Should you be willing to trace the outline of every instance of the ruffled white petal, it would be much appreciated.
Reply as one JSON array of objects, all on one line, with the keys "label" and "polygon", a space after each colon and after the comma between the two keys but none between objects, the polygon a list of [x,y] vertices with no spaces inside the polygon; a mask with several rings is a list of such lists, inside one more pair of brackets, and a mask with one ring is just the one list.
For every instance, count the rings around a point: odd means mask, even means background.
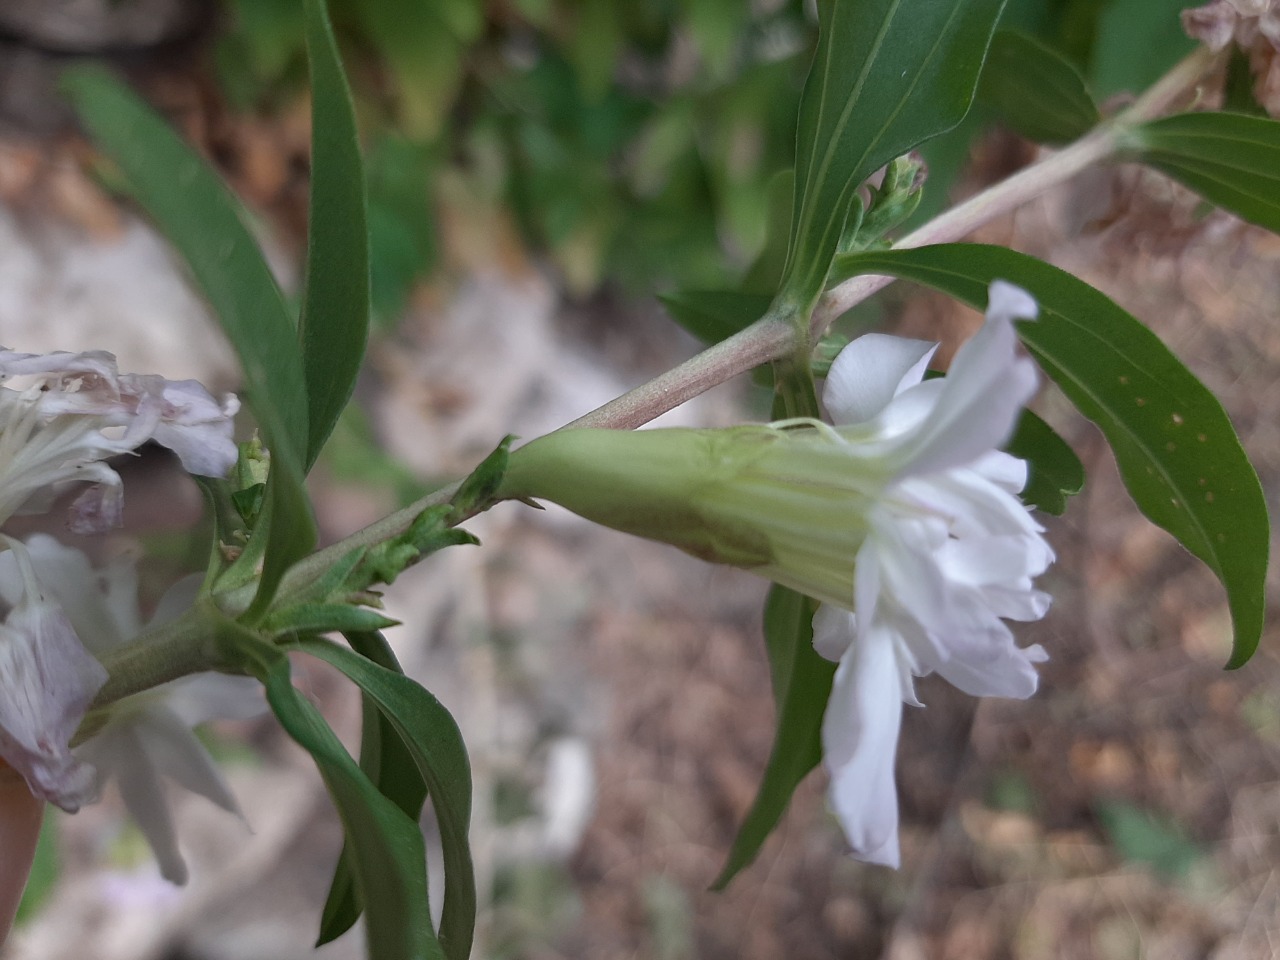
[{"label": "ruffled white petal", "polygon": [[829,801],[844,830],[855,856],[866,861],[895,867],[899,866],[898,813],[894,765],[902,712],[901,681],[893,637],[881,627],[864,631],[850,648],[837,669],[823,725],[824,764],[830,776]]},{"label": "ruffled white petal", "polygon": [[855,615],[844,609],[824,603],[819,608],[813,620],[813,645],[821,657],[833,662],[839,662],[848,650],[856,633],[856,622]]},{"label": "ruffled white petal", "polygon": [[851,612],[824,605],[813,621],[815,649],[839,665],[823,725],[824,762],[831,776],[830,801],[856,857],[897,866],[897,816],[893,761],[903,703],[916,703],[912,677],[935,672],[971,695],[1025,698],[1034,693],[1038,680],[1036,665],[1048,656],[1038,644],[1020,649],[1004,619],[1031,621],[1044,616],[1050,598],[1032,584],[1054,559],[1040,527],[1017,495],[1026,482],[1027,464],[997,449],[1008,437],[1037,383],[1033,365],[1018,353],[1013,319],[1035,317],[1036,303],[1022,290],[1000,282],[992,286],[986,324],[958,353],[945,379],[919,382],[928,354],[918,342],[861,338],[837,358],[827,387],[828,407],[837,418],[836,433],[858,457],[891,463],[890,481],[866,512],[868,532],[857,552]]},{"label": "ruffled white petal", "polygon": [[1,558],[0,577],[5,583],[12,607],[0,628],[0,754],[25,779],[34,794],[72,813],[93,797],[93,772],[74,757],[68,745],[94,696],[108,677],[106,671],[86,650],[60,606],[44,592],[23,543],[3,537],[9,549]]},{"label": "ruffled white petal", "polygon": [[929,361],[937,348],[937,344],[879,334],[867,334],[852,342],[840,352],[828,373],[823,395],[824,406],[835,423],[854,424],[868,421],[877,416],[903,388],[920,382]]}]

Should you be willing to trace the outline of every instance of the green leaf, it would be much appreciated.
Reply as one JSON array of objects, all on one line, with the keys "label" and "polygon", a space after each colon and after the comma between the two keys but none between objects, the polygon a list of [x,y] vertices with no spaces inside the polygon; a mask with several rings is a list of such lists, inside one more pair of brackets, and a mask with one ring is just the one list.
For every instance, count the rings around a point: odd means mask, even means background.
[{"label": "green leaf", "polygon": [[1124,802],[1099,802],[1096,811],[1110,842],[1124,860],[1149,865],[1154,872],[1167,879],[1177,879],[1185,876],[1198,863],[1205,859],[1207,853],[1189,839],[1183,829],[1175,822]]},{"label": "green leaf", "polygon": [[1096,17],[1091,36],[1091,85],[1099,97],[1104,99],[1124,91],[1139,92],[1153,84],[1170,68],[1194,49],[1197,43],[1183,31],[1179,13],[1190,4],[1180,0],[1083,0],[1077,4],[1085,18]]},{"label": "green leaf", "polygon": [[1065,511],[1067,497],[1079,494],[1085,482],[1084,466],[1070,446],[1042,419],[1027,409],[1022,415],[1013,435],[1005,446],[1005,451],[1028,462],[1028,478],[1020,497],[1028,504],[1053,515],[1060,515]]},{"label": "green leaf", "polygon": [[1157,168],[1213,202],[1246,220],[1280,233],[1280,121],[1264,117],[1222,113],[1192,113],[1172,116],[1143,125],[1132,132],[1131,158]]},{"label": "green leaf", "polygon": [[815,59],[802,96],[798,123],[794,217],[780,299],[806,312],[821,292],[858,185],[881,165],[961,122],[970,105],[988,44],[1004,0],[825,0],[819,3],[820,35]]},{"label": "green leaf", "polygon": [[488,509],[494,502],[509,460],[509,447],[516,437],[509,435],[462,481],[451,502],[455,517],[466,518]]},{"label": "green leaf", "polygon": [[[428,789],[410,754],[390,723],[367,694],[362,694],[363,715],[360,766],[382,793],[417,823]],[[351,927],[362,911],[357,895],[348,852],[344,849],[336,867],[322,916],[317,946],[330,942]],[[404,673],[384,636],[376,632],[352,632],[345,636],[356,652],[382,667],[397,673]]]},{"label": "green leaf", "polygon": [[479,543],[477,539],[465,531],[451,526],[456,508],[446,504],[424,509],[404,533],[369,548],[360,564],[346,580],[346,588],[350,591],[363,591],[376,584],[391,584],[403,570],[440,549],[450,546]]},{"label": "green leaf", "polygon": [[767,183],[765,243],[742,279],[741,290],[745,293],[758,294],[771,296],[777,290],[786,264],[789,226],[792,220],[794,197],[794,171],[790,168],[777,172]]},{"label": "green leaf", "polygon": [[269,706],[288,734],[311,754],[332,797],[343,824],[346,841],[344,857],[354,876],[356,894],[368,913],[366,930],[370,960],[414,960],[447,956],[432,930],[427,897],[425,848],[418,824],[380,791],[352,759],[320,714],[291,683],[288,659],[269,647],[274,656],[260,678],[265,685]]},{"label": "green leaf", "polygon": [[1257,99],[1254,80],[1248,56],[1238,48],[1233,48],[1228,61],[1224,85],[1222,110],[1229,113],[1247,114],[1262,117],[1268,116],[1266,109]]},{"label": "green leaf", "polygon": [[1142,512],[1208,565],[1225,587],[1236,633],[1228,668],[1241,667],[1257,649],[1264,621],[1269,520],[1261,485],[1220,402],[1168,349],[1154,333],[1096,289],[1049,264],[1002,247],[973,244],[952,244],[851,255],[836,264],[841,277],[864,273],[892,275],[928,285],[979,308],[985,306],[989,282],[1000,277],[1026,287],[1041,305],[1041,319],[1019,324],[1019,335],[1043,368],[1081,412],[1099,426],[1112,447],[1126,487]]},{"label": "green leaf", "polygon": [[298,333],[302,352],[309,407],[309,427],[304,466],[310,469],[351,395],[367,344],[369,320],[369,244],[366,223],[365,184],[353,104],[323,0],[306,0],[307,47],[310,70],[312,113],[312,153],[306,273]]},{"label": "green leaf", "polygon": [[661,296],[661,301],[675,321],[687,331],[708,344],[717,343],[741,331],[766,313],[773,298],[769,295],[728,291],[685,291]]},{"label": "green leaf", "polygon": [[254,238],[244,224],[239,204],[203,160],[121,81],[99,67],[75,67],[63,74],[63,87],[94,140],[117,163],[128,191],[160,228],[189,266],[196,284],[208,300],[239,357],[245,379],[244,390],[273,456],[264,520],[258,524],[254,539],[265,538],[265,558],[256,604],[268,603],[286,567],[310,551],[315,541],[315,525],[302,483],[305,444],[309,419],[303,366],[291,314]]},{"label": "green leaf", "polygon": [[272,634],[297,633],[317,633],[357,631],[377,631],[399,623],[367,608],[337,603],[305,603],[292,605],[285,609],[275,611],[262,622],[261,629]]},{"label": "green leaf", "polygon": [[978,100],[996,111],[1002,121],[1019,134],[1037,143],[1060,144],[1080,138],[1101,120],[1100,115],[1080,73],[1070,61],[1048,45],[1022,32],[1002,29],[994,34],[977,92]]},{"label": "green leaf", "polygon": [[764,611],[764,635],[770,663],[774,694],[778,707],[778,720],[774,743],[756,799],[736,837],[726,862],[712,889],[723,890],[738,872],[751,863],[786,809],[797,786],[822,758],[821,725],[830,693],[836,665],[820,657],[812,647],[812,620],[817,607],[813,600],[787,588],[772,586]]},{"label": "green leaf", "polygon": [[[431,694],[413,680],[326,640],[311,638],[300,641],[298,648],[331,664],[353,680],[375,704],[396,733],[425,782],[439,823],[444,856],[446,889],[440,925],[440,942],[449,960],[465,960],[469,956],[474,930],[477,895],[468,839],[471,800],[471,776],[465,746],[452,716]],[[370,911],[369,926],[374,926],[373,906],[365,897],[365,908]]]}]

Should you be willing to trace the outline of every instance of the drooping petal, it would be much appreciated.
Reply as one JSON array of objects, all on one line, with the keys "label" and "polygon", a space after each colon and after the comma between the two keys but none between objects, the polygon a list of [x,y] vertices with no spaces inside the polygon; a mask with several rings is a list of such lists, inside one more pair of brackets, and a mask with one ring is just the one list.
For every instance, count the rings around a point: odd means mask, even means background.
[{"label": "drooping petal", "polygon": [[938,344],[880,334],[868,334],[854,340],[839,353],[832,365],[826,379],[822,402],[835,423],[854,424],[872,420],[906,387],[919,383]]},{"label": "drooping petal", "polygon": [[993,283],[987,319],[977,333],[959,349],[949,369],[934,414],[908,447],[906,471],[915,476],[969,464],[1001,445],[1008,438],[1024,406],[1036,390],[1037,378],[1033,362],[1017,354],[1017,335],[1012,323],[1015,317],[1035,318],[1035,302],[1024,292],[1007,284]]},{"label": "drooping petal", "polygon": [[213,760],[199,740],[175,712],[162,704],[149,707],[134,726],[142,747],[150,756],[157,769],[184,788],[205,797],[223,809],[243,818],[240,808]]},{"label": "drooping petal", "polygon": [[128,386],[139,383],[138,394],[156,406],[156,422],[150,435],[156,442],[173,450],[189,473],[203,476],[224,477],[236,461],[238,452],[234,439],[234,416],[240,406],[235,396],[227,396],[220,405],[200,383],[194,380],[166,381],[161,378],[125,377]]},{"label": "drooping petal", "polygon": [[43,594],[23,544],[7,538],[12,573],[22,586],[20,595],[0,629],[0,755],[26,779],[33,793],[72,813],[93,795],[93,771],[74,759],[69,744],[94,696],[108,677],[105,670],[86,650],[59,606]]},{"label": "drooping petal", "polygon": [[897,868],[900,861],[898,841],[898,813],[894,766],[902,713],[901,682],[892,634],[878,625],[861,633],[838,667],[822,727],[824,764],[830,776],[829,801],[857,858]]},{"label": "drooping petal", "polygon": [[174,823],[155,762],[148,752],[137,728],[129,723],[108,728],[78,749],[79,753],[89,759],[103,771],[109,771],[116,781],[126,807],[146,838],[157,860],[164,878],[177,885],[185,884],[188,876],[187,868],[178,846]]},{"label": "drooping petal", "polygon": [[[141,621],[138,613],[136,555],[125,554],[101,567],[94,567],[82,551],[64,544],[47,534],[39,533],[27,538],[25,548],[35,574],[45,594],[56,600],[85,645],[100,654],[131,640],[141,629]],[[22,587],[13,556],[0,554],[0,597],[12,604],[17,602]]]},{"label": "drooping petal", "polygon": [[1026,699],[1034,694],[1038,686],[1038,674],[1034,664],[1046,661],[1049,657],[1041,646],[1033,645],[1026,648],[1018,648],[1011,641],[999,649],[995,655],[978,663],[957,657],[937,666],[937,672],[954,686],[966,693],[975,696],[995,696],[1020,699]]}]

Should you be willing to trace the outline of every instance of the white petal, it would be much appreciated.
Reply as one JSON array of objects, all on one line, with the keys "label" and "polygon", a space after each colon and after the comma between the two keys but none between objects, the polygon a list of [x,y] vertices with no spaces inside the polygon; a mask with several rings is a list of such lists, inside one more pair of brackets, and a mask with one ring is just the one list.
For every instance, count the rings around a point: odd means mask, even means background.
[{"label": "white petal", "polygon": [[117,782],[124,803],[149,843],[160,866],[162,876],[174,884],[184,885],[189,874],[178,847],[174,825],[157,768],[144,747],[144,743],[133,725],[127,723],[104,732],[81,748],[82,752],[102,768],[110,770]]},{"label": "white petal", "polygon": [[1018,319],[1031,320],[1037,319],[1039,308],[1034,298],[1024,289],[1006,281],[997,279],[989,285],[987,316],[1008,322]]},{"label": "white petal", "polygon": [[972,463],[970,469],[997,486],[1012,494],[1020,494],[1026,486],[1029,468],[1026,461],[999,450],[992,450]]},{"label": "white petal", "polygon": [[[100,652],[111,649],[133,638],[141,630],[137,602],[136,555],[125,554],[109,562],[105,567],[95,569],[82,551],[63,544],[47,534],[35,534],[25,542],[36,575],[44,591],[59,603],[81,640],[90,650]],[[0,555],[0,596],[13,604],[20,586],[11,555]]]},{"label": "white petal", "polygon": [[1047,653],[1037,644],[1022,650],[1011,643],[988,661],[976,663],[958,657],[937,666],[937,672],[949,682],[964,692],[974,696],[995,696],[1024,699],[1034,694],[1039,683],[1035,664],[1047,660]]},{"label": "white petal", "polygon": [[839,662],[849,648],[856,633],[856,618],[853,613],[830,604],[821,604],[813,618],[813,645],[819,655],[832,662]]},{"label": "white petal", "polygon": [[44,595],[24,544],[4,537],[10,548],[4,559],[9,560],[21,584],[21,594],[0,628],[0,755],[24,777],[34,793],[72,813],[93,796],[94,772],[84,767],[72,755],[69,744],[94,696],[108,677],[105,670],[86,650],[58,603]]},{"label": "white petal", "polygon": [[153,705],[141,715],[135,725],[139,739],[160,772],[188,790],[205,797],[223,809],[243,818],[243,814],[209,754],[178,716],[161,705]]},{"label": "white petal", "polygon": [[192,607],[197,599],[203,580],[203,574],[192,574],[177,581],[168,588],[158,603],[150,622],[151,626],[161,625],[176,619]]},{"label": "white petal", "polygon": [[215,719],[241,720],[260,716],[267,708],[261,684],[251,678],[224,675],[215,673],[201,673],[175,681],[158,688],[165,693],[165,705],[189,727],[194,727]]},{"label": "white petal", "polygon": [[826,380],[823,396],[824,405],[835,424],[864,423],[878,415],[901,390],[920,381],[938,344],[881,334],[868,334],[855,339],[841,351],[832,364]]},{"label": "white petal", "polygon": [[902,711],[901,682],[892,634],[878,624],[864,631],[837,668],[832,693],[823,722],[824,763],[830,775],[829,801],[857,858],[894,867],[899,866],[897,797],[894,776],[894,764]]},{"label": "white petal", "polygon": [[1034,394],[1038,380],[1033,363],[1017,353],[1017,335],[1011,319],[1024,304],[1005,287],[996,289],[984,326],[960,348],[948,371],[945,388],[937,406],[937,414],[914,439],[907,472],[917,475],[970,464],[1007,440],[1026,401]]},{"label": "white petal", "polygon": [[989,537],[973,537],[949,541],[937,554],[939,565],[949,580],[971,586],[982,586],[1018,583],[1029,578],[1040,574],[1045,570],[1047,548],[1041,540],[1028,536],[993,536]]}]

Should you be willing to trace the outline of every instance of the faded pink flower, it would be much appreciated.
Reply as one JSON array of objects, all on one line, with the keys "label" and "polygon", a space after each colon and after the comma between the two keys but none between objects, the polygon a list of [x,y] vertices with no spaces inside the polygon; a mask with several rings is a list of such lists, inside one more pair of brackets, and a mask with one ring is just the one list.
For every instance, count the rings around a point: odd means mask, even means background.
[{"label": "faded pink flower", "polygon": [[188,472],[209,476],[225,476],[237,458],[232,421],[239,405],[234,395],[217,401],[196,381],[173,382],[154,375],[118,374],[114,357],[105,352],[26,354],[0,349],[0,385],[17,376],[27,381],[24,389],[0,388],[0,524],[19,511],[44,511],[55,495],[71,485],[87,482],[91,485],[71,506],[70,526],[77,533],[99,532],[119,525],[123,503],[120,477],[104,461],[118,454],[134,451],[149,439],[173,449]]}]

